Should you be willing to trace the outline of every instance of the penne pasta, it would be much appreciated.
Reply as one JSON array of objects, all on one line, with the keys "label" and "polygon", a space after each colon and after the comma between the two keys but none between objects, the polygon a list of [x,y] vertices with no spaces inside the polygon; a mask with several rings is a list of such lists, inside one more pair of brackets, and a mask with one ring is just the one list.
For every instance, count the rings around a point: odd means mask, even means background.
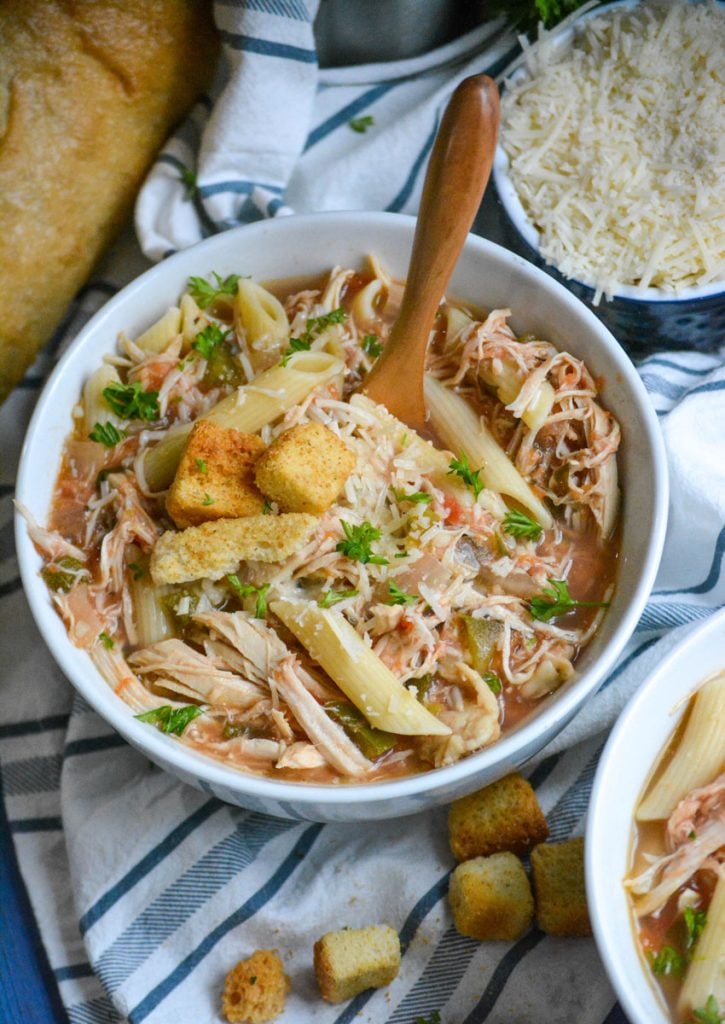
[{"label": "penne pasta", "polygon": [[104,389],[113,384],[121,385],[121,380],[116,368],[108,364],[104,364],[93,373],[84,386],[82,402],[83,408],[83,423],[85,436],[89,435],[97,423],[105,424],[109,422],[118,428],[126,422],[116,415],[109,406],[103,395]]},{"label": "penne pasta", "polygon": [[721,1011],[725,1008],[725,874],[721,873],[707,912],[706,923],[695,948],[678,1001],[678,1008],[684,1019],[692,1013],[694,1009],[704,1007],[712,996]]},{"label": "penne pasta", "polygon": [[181,324],[180,328],[183,340],[182,351],[188,352],[197,334],[205,328],[211,321],[200,308],[192,296],[187,293],[182,298],[180,304]]},{"label": "penne pasta", "polygon": [[694,705],[675,753],[637,810],[637,820],[646,821],[666,819],[682,799],[693,790],[704,785],[719,774],[725,765],[725,672],[721,672],[704,683],[695,697]]},{"label": "penne pasta", "polygon": [[374,727],[402,735],[450,735],[450,729],[428,711],[365,643],[356,631],[339,611],[321,608],[311,602],[277,599],[269,606],[337,685]]},{"label": "penne pasta", "polygon": [[284,307],[274,295],[262,286],[249,279],[240,278],[235,299],[235,316],[237,324],[244,331],[248,346],[253,350],[262,350],[281,345],[289,337],[290,327]]},{"label": "penne pasta", "polygon": [[465,453],[472,468],[481,467],[485,487],[512,498],[533,514],[539,523],[547,529],[553,524],[552,516],[515,467],[476,412],[461,396],[432,377],[427,376],[425,383],[425,397],[433,427],[443,440],[456,454]]},{"label": "penne pasta", "polygon": [[[292,356],[286,366],[278,364],[256,377],[251,384],[243,385],[201,417],[226,427],[253,434],[275,420],[290,408],[303,400],[315,388],[330,381],[342,371],[341,361],[329,354],[318,352],[298,352]],[[143,471],[148,488],[153,491],[162,491],[170,485],[184,450],[192,424],[186,424],[171,430],[156,446],[145,452]]]},{"label": "penne pasta", "polygon": [[375,278],[363,287],[356,295],[352,302],[351,314],[357,324],[365,330],[370,330],[374,328],[377,322],[378,309],[381,306],[385,291],[382,280]]},{"label": "penne pasta", "polygon": [[171,307],[157,321],[135,340],[136,346],[147,353],[159,353],[165,350],[175,337],[181,332],[182,318],[181,310],[176,307]]},{"label": "penne pasta", "polygon": [[171,592],[171,587],[154,585],[146,570],[143,575],[134,574],[129,586],[134,613],[134,618],[139,644],[144,647],[161,641],[173,636],[173,631],[160,601]]}]

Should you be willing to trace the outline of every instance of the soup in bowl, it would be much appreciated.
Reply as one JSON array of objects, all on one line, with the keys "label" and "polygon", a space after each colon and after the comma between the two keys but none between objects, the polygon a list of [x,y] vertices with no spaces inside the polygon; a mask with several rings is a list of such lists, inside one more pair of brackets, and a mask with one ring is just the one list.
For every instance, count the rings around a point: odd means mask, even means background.
[{"label": "soup in bowl", "polygon": [[[18,496],[30,533],[20,529],[26,585],[47,629],[53,606],[64,624],[63,657],[96,707],[113,697],[113,724],[151,755],[218,790],[226,799],[283,813],[347,817],[401,813],[457,795],[521,762],[565,722],[613,661],[644,600],[659,553],[665,514],[660,442],[637,377],[609,335],[564,291],[502,249],[470,239],[431,338],[426,388],[432,435],[423,439],[364,395],[365,376],[383,349],[398,306],[413,221],[384,215],[328,215],[269,223],[218,237],[150,272],[104,310],[61,363],[31,426]],[[53,438],[60,468],[56,485],[27,494],[55,383],[64,376],[64,419],[53,406]],[[630,508],[638,508],[650,531],[627,521]],[[312,236],[325,256],[313,261],[307,250]],[[636,480],[637,450],[649,493]]]},{"label": "soup in bowl", "polygon": [[[633,1022],[716,1023],[725,1011],[725,669],[722,658],[725,616],[720,612],[674,650],[651,676],[624,713],[603,754],[594,787],[587,836],[587,886],[595,936],[624,1007]],[[621,760],[627,754],[627,779],[622,781]]]}]

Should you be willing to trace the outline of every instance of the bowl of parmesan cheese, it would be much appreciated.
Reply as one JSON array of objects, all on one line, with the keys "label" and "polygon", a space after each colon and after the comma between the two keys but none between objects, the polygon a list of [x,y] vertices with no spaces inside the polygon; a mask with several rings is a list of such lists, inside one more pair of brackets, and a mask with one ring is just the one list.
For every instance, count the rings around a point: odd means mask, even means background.
[{"label": "bowl of parmesan cheese", "polygon": [[503,92],[501,136],[494,166],[494,181],[503,210],[509,246],[556,277],[592,308],[633,355],[641,355],[655,347],[717,349],[725,333],[725,77],[722,56],[725,51],[725,3],[678,0],[623,1],[589,8],[553,32],[542,32],[508,71]]}]

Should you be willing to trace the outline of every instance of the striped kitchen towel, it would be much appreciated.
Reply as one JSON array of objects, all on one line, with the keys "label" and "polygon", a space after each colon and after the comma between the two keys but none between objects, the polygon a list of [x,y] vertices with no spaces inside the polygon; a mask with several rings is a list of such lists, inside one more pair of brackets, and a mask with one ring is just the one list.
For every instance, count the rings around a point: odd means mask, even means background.
[{"label": "striped kitchen towel", "polygon": [[[374,1024],[410,1024],[439,1010],[443,1024],[571,1024],[621,1024],[623,1020],[590,939],[549,939],[534,929],[516,943],[475,943],[454,931],[445,898],[452,860],[446,844],[445,809],[400,821],[354,825],[323,825],[278,820],[233,808],[175,781],[127,745],[74,694],[42,644],[23,598],[13,549],[11,500],[21,439],[39,389],[58,355],[106,298],[141,269],[138,251],[126,239],[98,278],[81,293],[52,344],[0,412],[4,450],[0,473],[0,707],[0,758],[4,810],[51,967],[71,1023],[198,1024],[219,1020],[219,995],[225,971],[255,948],[278,947],[294,986],[281,1024],[367,1022]],[[144,250],[155,259],[226,226],[293,209],[368,208],[414,211],[438,116],[457,80],[475,71],[494,70],[508,58],[512,35],[501,25],[487,26],[434,54],[400,65],[316,73],[310,24],[312,10],[300,0],[248,0],[215,5],[229,59],[230,76],[212,110],[202,106],[164,150],[138,200],[137,225]],[[556,839],[581,832],[593,773],[608,727],[649,670],[685,632],[725,602],[725,458],[725,354],[653,353],[639,366],[665,434],[672,478],[670,529],[657,585],[630,643],[603,688],[539,760],[530,774]],[[312,943],[325,930],[385,920],[399,929],[404,952],[400,975],[391,986],[336,1007],[321,1003],[311,971]],[[374,119],[362,133],[348,126],[357,117]],[[492,223],[496,209],[489,203],[482,222]]]}]

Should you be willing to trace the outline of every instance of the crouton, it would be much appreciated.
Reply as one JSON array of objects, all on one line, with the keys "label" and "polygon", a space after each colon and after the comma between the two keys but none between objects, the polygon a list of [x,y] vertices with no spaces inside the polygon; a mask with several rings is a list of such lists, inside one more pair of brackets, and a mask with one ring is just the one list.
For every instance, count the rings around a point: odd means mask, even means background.
[{"label": "crouton", "polygon": [[399,937],[395,930],[385,925],[376,925],[358,929],[348,929],[326,933],[314,944],[314,969],[322,996],[327,1002],[337,1003],[350,999],[366,989],[382,987],[391,983],[398,973],[401,958]]},{"label": "crouton", "polygon": [[355,456],[333,432],[321,424],[313,422],[296,426],[279,436],[259,459],[255,467],[255,478],[258,487],[267,497],[278,502],[281,511],[321,513],[334,503],[356,462]]},{"label": "crouton", "polygon": [[238,518],[262,513],[265,500],[254,483],[254,463],[266,447],[261,438],[201,419],[194,426],[166,499],[166,510],[178,528],[183,528],[222,518]]},{"label": "crouton", "polygon": [[222,999],[222,1009],[227,1020],[233,1024],[262,1024],[275,1018],[283,1011],[287,994],[291,986],[278,954],[271,950],[256,950],[248,960],[242,960],[227,974]]},{"label": "crouton", "polygon": [[563,842],[536,845],[531,854],[532,875],[536,905],[537,924],[542,931],[552,935],[587,936],[592,934],[586,899],[583,858],[583,838],[577,838]]},{"label": "crouton", "polygon": [[534,903],[528,878],[520,860],[513,853],[501,852],[487,857],[478,857],[458,865],[452,874],[449,890],[449,900],[456,928],[463,935],[480,940],[513,940],[519,938],[530,926],[534,910]]},{"label": "crouton", "polygon": [[230,573],[236,572],[241,561],[253,560],[267,563],[281,561],[300,550],[311,538],[319,521],[313,516],[301,514],[283,514],[278,516],[259,515],[236,519],[224,519],[206,523],[179,532],[169,531],[162,534],[152,552],[150,563],[151,577],[156,584],[181,583],[203,578],[217,580]]},{"label": "crouton", "polygon": [[548,826],[531,785],[519,774],[511,774],[486,787],[455,801],[449,811],[448,825],[450,846],[455,857],[460,861],[501,851],[507,851],[522,855],[526,853],[537,843],[543,842],[549,834]]}]

